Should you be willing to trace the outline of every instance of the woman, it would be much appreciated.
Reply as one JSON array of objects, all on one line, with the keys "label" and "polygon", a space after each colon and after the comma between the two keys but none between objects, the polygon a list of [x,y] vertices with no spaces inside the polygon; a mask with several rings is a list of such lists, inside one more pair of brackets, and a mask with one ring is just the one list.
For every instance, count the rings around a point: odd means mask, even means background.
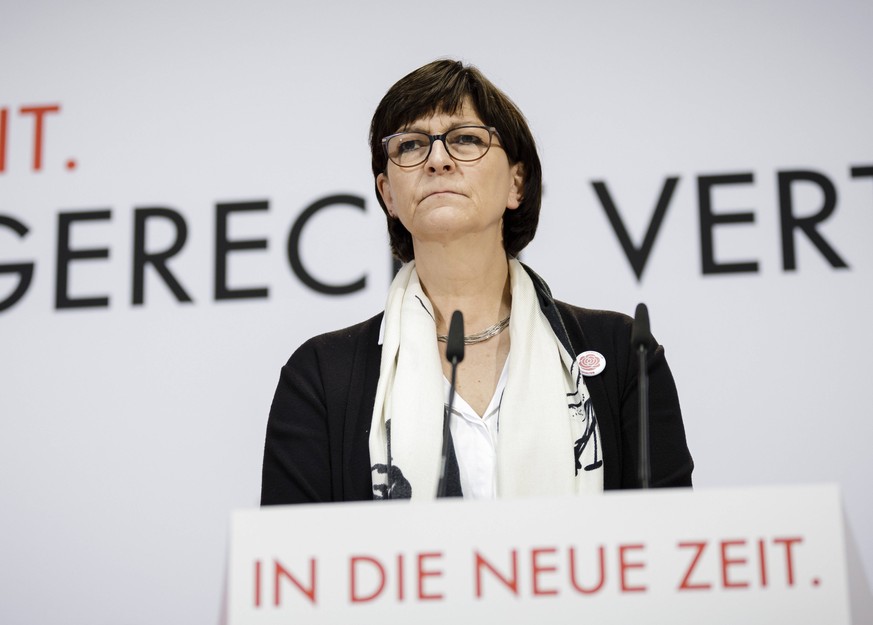
[{"label": "woman", "polygon": [[[310,339],[294,353],[282,371],[269,418],[263,469],[262,504],[397,498],[429,499],[436,494],[441,458],[443,416],[450,372],[444,341],[453,310],[463,311],[466,331],[464,360],[458,368],[447,468],[447,494],[483,498],[595,492],[637,486],[636,360],[630,345],[631,319],[617,313],[581,309],[553,300],[544,281],[514,258],[535,235],[541,199],[541,169],[532,134],[517,107],[478,71],[456,61],[440,60],[421,67],[397,82],[382,99],[371,122],[370,141],[377,197],[386,215],[393,253],[405,263],[391,284],[385,312],[356,326]],[[661,347],[653,343],[649,359],[652,477],[654,486],[690,486],[693,464],[687,448],[676,390]]]}]

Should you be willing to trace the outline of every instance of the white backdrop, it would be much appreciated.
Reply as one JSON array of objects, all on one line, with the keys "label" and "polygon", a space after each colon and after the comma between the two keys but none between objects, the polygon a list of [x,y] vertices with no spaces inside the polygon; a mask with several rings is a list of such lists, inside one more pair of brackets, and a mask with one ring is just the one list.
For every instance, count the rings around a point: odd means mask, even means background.
[{"label": "white backdrop", "polygon": [[[0,620],[4,623],[212,623],[219,617],[229,510],[257,505],[265,421],[280,366],[306,337],[358,321],[380,311],[391,274],[383,217],[373,194],[366,139],[370,115],[393,81],[434,58],[451,55],[476,64],[521,106],[539,140],[546,188],[540,231],[523,257],[549,281],[557,297],[580,305],[626,311],[645,300],[679,385],[697,487],[839,481],[868,572],[873,568],[869,378],[873,373],[873,246],[873,88],[868,66],[873,54],[873,5],[869,1],[669,2],[454,2],[417,6],[396,2],[0,2],[0,303],[0,454]],[[778,173],[800,170],[821,173],[835,188],[835,210],[814,229],[849,267],[835,269],[804,231],[795,230],[796,270],[784,269]],[[187,239],[166,266],[193,302],[181,304],[152,267],[145,268],[144,304],[134,304],[135,210],[169,208],[184,220]],[[592,185],[604,182],[636,247],[640,246],[666,178],[679,178],[639,282]],[[336,204],[307,222],[298,248],[303,265],[320,282],[345,285],[366,276],[364,289],[342,297],[316,293],[291,270],[285,248],[294,224],[309,204],[339,193],[363,198],[364,210]],[[215,298],[217,204],[254,202],[257,209],[230,213],[226,239],[264,241],[258,249],[228,252],[227,287],[268,289],[268,297],[227,300]],[[757,272],[705,273],[701,243],[700,178],[740,176],[711,190],[712,213],[745,215],[740,223],[713,226],[715,264],[757,262]],[[71,218],[69,250],[109,250],[102,258],[66,261],[68,299],[106,297],[108,306],[59,307],[56,300],[61,224]],[[826,200],[821,185],[798,181],[790,196],[796,218],[816,216]],[[166,251],[179,234],[168,219],[149,220],[145,251]],[[20,278],[8,265],[35,263],[32,281],[22,298],[8,305]],[[42,127],[39,167],[34,164],[37,120]]]}]

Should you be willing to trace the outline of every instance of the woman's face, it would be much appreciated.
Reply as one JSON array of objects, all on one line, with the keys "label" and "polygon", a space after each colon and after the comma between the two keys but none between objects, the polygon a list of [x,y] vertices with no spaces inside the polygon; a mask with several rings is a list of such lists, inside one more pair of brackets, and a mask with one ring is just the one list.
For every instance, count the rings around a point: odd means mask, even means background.
[{"label": "woman's face", "polygon": [[[427,161],[414,167],[401,168],[389,160],[386,172],[377,176],[377,186],[390,216],[398,219],[411,234],[414,242],[449,242],[467,237],[472,242],[482,242],[484,237],[495,237],[502,242],[502,217],[506,209],[514,210],[519,207],[524,180],[521,163],[510,164],[496,134],[490,149],[483,158],[471,162],[455,161],[448,153],[442,141],[435,141]],[[441,134],[455,127],[467,125],[484,125],[470,102],[466,100],[458,113],[451,115],[440,113],[418,120],[397,131],[418,131],[430,134]]]}]

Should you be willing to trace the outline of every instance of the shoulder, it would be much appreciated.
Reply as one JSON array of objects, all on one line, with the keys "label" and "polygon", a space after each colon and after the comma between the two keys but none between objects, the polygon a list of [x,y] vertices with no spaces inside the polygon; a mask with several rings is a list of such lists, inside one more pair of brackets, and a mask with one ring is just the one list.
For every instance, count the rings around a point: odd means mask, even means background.
[{"label": "shoulder", "polygon": [[381,312],[369,319],[351,326],[312,337],[303,343],[294,353],[289,360],[289,364],[303,360],[309,360],[314,358],[320,361],[327,360],[351,358],[357,350],[370,348],[375,350],[379,349],[379,336],[383,314]]},{"label": "shoulder", "polygon": [[578,307],[561,301],[556,300],[555,304],[564,318],[573,319],[585,329],[600,333],[624,332],[632,328],[633,320],[629,315],[614,311]]},{"label": "shoulder", "polygon": [[601,351],[605,347],[623,350],[629,346],[633,323],[633,319],[624,314],[612,311],[578,307],[553,298],[551,291],[545,280],[529,267],[521,264],[532,281],[539,300],[540,307],[558,337],[567,349],[577,354],[590,349]]},{"label": "shoulder", "polygon": [[283,415],[299,414],[299,405],[318,406],[312,413],[329,419],[340,418],[345,414],[346,400],[351,394],[357,396],[370,386],[376,388],[370,377],[378,378],[381,347],[378,343],[381,319],[381,313],[365,321],[349,327],[312,337],[297,348],[281,369],[279,382],[274,400],[274,408]]},{"label": "shoulder", "polygon": [[575,306],[561,301],[555,301],[555,306],[558,310],[563,321],[572,344],[577,348],[594,349],[605,344],[613,347],[613,351],[618,350],[623,351],[629,346],[633,325],[633,319],[627,315],[614,311],[584,308]]},{"label": "shoulder", "polygon": [[381,357],[381,348],[379,341],[382,313],[358,324],[316,336],[307,340],[294,351],[281,370],[281,381],[290,386],[303,385],[323,389],[347,386],[356,374],[357,369],[370,365]]}]

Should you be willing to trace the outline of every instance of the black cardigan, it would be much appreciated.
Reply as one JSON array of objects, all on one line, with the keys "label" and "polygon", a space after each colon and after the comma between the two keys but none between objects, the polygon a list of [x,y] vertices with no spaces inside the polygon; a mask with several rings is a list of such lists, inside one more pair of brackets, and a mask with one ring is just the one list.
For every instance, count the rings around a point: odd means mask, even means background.
[{"label": "black cardigan", "polygon": [[[383,313],[352,327],[311,338],[301,346],[282,368],[267,427],[262,478],[261,505],[338,501],[368,500],[373,498],[369,452],[369,434],[381,359],[381,346],[378,341]],[[598,375],[585,379],[599,423],[604,463],[604,489],[638,488],[637,358],[631,347],[632,319],[616,312],[581,309],[552,299],[546,283],[526,267],[534,282],[540,305],[554,331],[572,356],[592,349],[604,355],[607,367]],[[661,346],[653,342],[649,351],[651,485],[658,487],[690,486],[693,462],[687,447],[676,388]]]}]

